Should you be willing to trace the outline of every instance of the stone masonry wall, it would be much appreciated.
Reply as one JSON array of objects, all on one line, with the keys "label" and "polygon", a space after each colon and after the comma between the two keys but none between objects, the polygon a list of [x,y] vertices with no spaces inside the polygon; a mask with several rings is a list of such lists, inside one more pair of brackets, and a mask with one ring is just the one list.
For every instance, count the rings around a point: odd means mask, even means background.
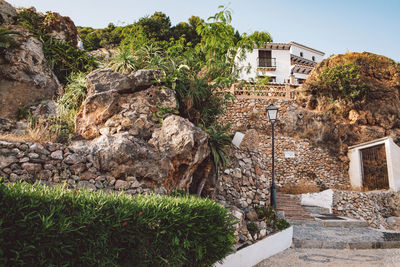
[{"label": "stone masonry wall", "polygon": [[367,220],[370,226],[377,228],[383,227],[387,229],[391,228],[386,219],[393,216],[400,216],[400,208],[398,205],[400,198],[400,192],[383,191],[365,192],[334,190],[333,201],[333,213],[352,218]]},{"label": "stone masonry wall", "polygon": [[87,188],[91,190],[96,190],[101,189],[105,191],[124,190],[128,193],[145,193],[151,190],[147,188],[142,188],[142,184],[133,177],[127,177],[126,180],[117,180],[111,176],[102,175],[96,162],[90,154],[75,151],[62,144],[54,143],[48,143],[44,144],[27,142],[12,142],[0,141],[0,177],[3,177],[12,182],[20,180],[30,182],[38,180],[48,185],[66,182],[70,188]]},{"label": "stone masonry wall", "polygon": [[[271,136],[257,136],[255,130],[248,131],[240,148],[237,148],[232,145],[229,150],[231,159],[229,166],[220,176],[217,186],[216,198],[221,201],[229,203],[241,208],[246,208],[252,205],[262,205],[269,203],[269,188],[271,183],[272,163],[272,159]],[[329,188],[335,188],[346,189],[350,187],[348,177],[344,166],[338,159],[333,157],[326,151],[320,148],[315,147],[305,140],[296,140],[295,138],[278,136],[275,141],[275,178],[278,189],[283,186],[288,185],[312,185],[319,190],[323,190]],[[294,158],[285,158],[285,151],[289,151],[294,152]]]},{"label": "stone masonry wall", "polygon": [[269,204],[269,188],[271,183],[272,159],[271,125],[265,112],[266,107],[272,103],[279,108],[278,116],[279,120],[276,124],[275,133],[275,174],[278,191],[280,187],[291,186],[311,186],[321,191],[328,188],[337,189],[350,189],[347,164],[331,154],[325,149],[315,146],[309,140],[287,136],[290,126],[292,111],[299,107],[293,100],[256,98],[252,99],[246,98],[238,98],[235,102],[229,105],[225,113],[220,120],[231,124],[232,132],[240,131],[246,134],[239,149],[232,145],[229,150],[231,161],[227,169],[220,176],[215,195],[218,200],[235,205],[240,208],[246,208],[252,205]]}]

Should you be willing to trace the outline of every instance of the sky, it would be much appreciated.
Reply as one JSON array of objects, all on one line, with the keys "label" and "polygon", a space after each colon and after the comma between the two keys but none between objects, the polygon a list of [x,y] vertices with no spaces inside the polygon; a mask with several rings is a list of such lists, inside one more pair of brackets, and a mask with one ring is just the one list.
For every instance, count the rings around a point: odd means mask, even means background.
[{"label": "sky", "polygon": [[54,11],[71,18],[77,26],[90,26],[96,28],[104,28],[111,22],[117,25],[130,24],[147,15],[151,15],[156,11],[161,11],[170,17],[172,25],[185,21],[191,16],[195,15],[205,19],[215,14],[219,5],[228,5],[233,11],[232,25],[241,33],[250,33],[256,31],[265,31],[271,34],[275,42],[285,42],[294,41],[325,52],[325,57],[335,54],[366,51],[386,56],[400,63],[400,0],[239,0],[224,1],[218,0],[111,0],[5,0],[17,7],[25,7],[34,6],[39,12]]}]

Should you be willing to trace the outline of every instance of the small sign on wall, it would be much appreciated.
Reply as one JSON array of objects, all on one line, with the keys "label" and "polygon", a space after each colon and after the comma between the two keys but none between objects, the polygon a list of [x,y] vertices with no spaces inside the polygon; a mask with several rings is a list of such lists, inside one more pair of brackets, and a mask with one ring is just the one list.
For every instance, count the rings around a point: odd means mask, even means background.
[{"label": "small sign on wall", "polygon": [[232,141],[232,142],[235,146],[239,148],[240,145],[243,139],[244,135],[244,134],[240,132],[236,132]]},{"label": "small sign on wall", "polygon": [[285,151],[284,154],[285,154],[285,158],[295,158],[295,152],[293,151]]}]

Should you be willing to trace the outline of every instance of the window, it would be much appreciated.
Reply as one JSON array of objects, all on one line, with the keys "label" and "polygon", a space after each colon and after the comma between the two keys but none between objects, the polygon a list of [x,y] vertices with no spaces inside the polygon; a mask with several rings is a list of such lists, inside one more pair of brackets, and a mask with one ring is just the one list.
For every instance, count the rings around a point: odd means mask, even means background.
[{"label": "window", "polygon": [[303,57],[303,52],[300,52],[300,57]]},{"label": "window", "polygon": [[261,50],[259,50],[258,53],[259,59],[258,57],[259,63],[259,67],[276,67],[276,60],[275,58],[271,58],[271,51]]},{"label": "window", "polygon": [[315,61],[315,56],[312,56],[312,60]]}]

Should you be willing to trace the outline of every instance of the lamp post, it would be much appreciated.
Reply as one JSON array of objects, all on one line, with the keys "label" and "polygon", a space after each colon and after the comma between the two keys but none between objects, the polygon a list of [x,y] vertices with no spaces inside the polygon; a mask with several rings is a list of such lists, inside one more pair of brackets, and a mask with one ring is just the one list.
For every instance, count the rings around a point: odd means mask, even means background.
[{"label": "lamp post", "polygon": [[271,207],[272,205],[275,211],[276,209],[276,195],[275,176],[275,172],[274,157],[275,159],[274,150],[274,123],[276,122],[277,118],[278,108],[272,104],[267,107],[266,111],[268,115],[269,121],[271,122],[272,128],[272,183],[270,193],[271,191]]}]

